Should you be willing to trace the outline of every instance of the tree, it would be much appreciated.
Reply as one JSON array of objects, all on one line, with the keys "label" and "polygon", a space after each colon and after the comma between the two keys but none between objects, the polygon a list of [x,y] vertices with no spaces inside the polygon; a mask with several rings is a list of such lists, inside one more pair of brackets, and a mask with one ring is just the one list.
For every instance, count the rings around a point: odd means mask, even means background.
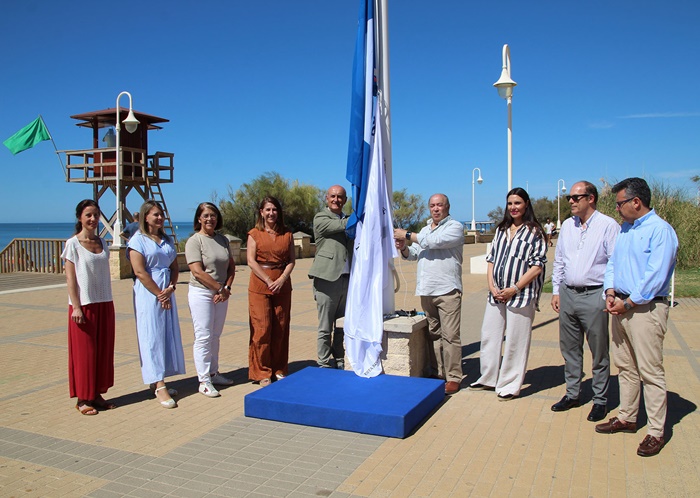
[{"label": "tree", "polygon": [[494,225],[494,226],[499,224],[503,219],[504,215],[504,209],[502,206],[498,206],[487,214],[487,215],[489,219]]},{"label": "tree", "polygon": [[271,196],[279,200],[284,210],[284,220],[288,228],[294,232],[301,231],[312,234],[312,228],[313,216],[323,207],[323,192],[317,187],[311,185],[301,184],[296,180],[291,182],[275,172],[266,172],[249,183],[243,184],[236,192],[229,185],[226,198],[219,198],[215,192],[213,199],[222,212],[224,232],[246,240],[248,231],[254,227],[259,204],[264,197]]},{"label": "tree", "polygon": [[[540,224],[544,225],[548,217],[555,223],[558,217],[557,199],[550,200],[547,196],[535,199],[531,199],[532,204],[535,215]],[[560,198],[561,208],[561,221],[563,221],[570,216],[570,211],[568,203],[563,196]]]},{"label": "tree", "polygon": [[394,223],[397,227],[404,228],[410,231],[419,231],[425,224],[425,203],[420,195],[412,194],[408,194],[406,189],[398,191],[394,191],[392,197],[392,202],[394,219]]}]

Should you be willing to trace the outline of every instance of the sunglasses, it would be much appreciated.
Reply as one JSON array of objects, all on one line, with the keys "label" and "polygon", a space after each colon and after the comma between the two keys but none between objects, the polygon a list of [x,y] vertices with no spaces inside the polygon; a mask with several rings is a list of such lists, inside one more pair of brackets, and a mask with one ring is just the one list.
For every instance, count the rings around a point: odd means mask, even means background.
[{"label": "sunglasses", "polygon": [[573,199],[575,203],[576,202],[579,202],[581,198],[589,197],[590,194],[576,194],[572,195],[566,195],[565,197],[567,201],[567,202]]},{"label": "sunglasses", "polygon": [[625,199],[621,201],[616,201],[616,204],[617,208],[621,208],[623,205],[632,200],[636,198],[637,197],[633,197],[631,198]]}]

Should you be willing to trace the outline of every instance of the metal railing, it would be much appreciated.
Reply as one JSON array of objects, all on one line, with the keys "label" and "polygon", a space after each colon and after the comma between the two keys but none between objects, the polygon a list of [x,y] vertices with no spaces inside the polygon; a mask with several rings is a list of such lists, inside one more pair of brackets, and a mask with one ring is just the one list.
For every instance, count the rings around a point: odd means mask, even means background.
[{"label": "metal railing", "polygon": [[33,272],[59,274],[64,274],[64,263],[61,257],[66,240],[60,239],[15,238],[0,253],[0,273],[25,272]]},{"label": "metal railing", "polygon": [[[116,147],[108,148],[76,150],[62,150],[57,153],[66,155],[66,182],[94,183],[102,183],[116,180]],[[173,183],[173,167],[174,153],[157,151],[154,155],[147,155],[145,149],[125,147],[120,147],[122,156],[121,161],[121,179],[128,182],[144,183],[148,180],[152,183]]]}]

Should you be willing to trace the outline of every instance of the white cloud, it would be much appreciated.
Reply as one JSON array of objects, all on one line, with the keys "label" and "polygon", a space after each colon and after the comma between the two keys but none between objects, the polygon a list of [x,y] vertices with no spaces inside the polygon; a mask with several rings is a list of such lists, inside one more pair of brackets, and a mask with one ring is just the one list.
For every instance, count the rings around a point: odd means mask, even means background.
[{"label": "white cloud", "polygon": [[655,176],[666,179],[689,179],[694,176],[700,174],[700,170],[696,169],[685,169],[687,170],[669,171],[660,171],[656,173],[655,172]]},{"label": "white cloud", "polygon": [[700,117],[700,112],[666,112],[662,113],[652,113],[634,114],[622,116],[617,117],[620,119],[636,119],[659,118],[677,118],[696,117]]}]

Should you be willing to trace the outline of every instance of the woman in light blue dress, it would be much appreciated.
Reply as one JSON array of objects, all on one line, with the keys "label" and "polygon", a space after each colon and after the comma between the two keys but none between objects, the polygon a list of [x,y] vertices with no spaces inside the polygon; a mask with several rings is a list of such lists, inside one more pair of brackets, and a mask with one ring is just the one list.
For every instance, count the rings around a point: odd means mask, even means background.
[{"label": "woman in light blue dress", "polygon": [[127,253],[137,279],[134,285],[134,305],[141,366],[144,383],[149,384],[156,397],[164,408],[174,408],[178,405],[170,396],[176,394],[174,390],[167,389],[164,381],[165,377],[186,373],[175,296],[176,283],[179,275],[176,250],[171,240],[164,231],[164,212],[155,201],[149,200],[142,205],[139,218],[140,228],[128,242]]}]

